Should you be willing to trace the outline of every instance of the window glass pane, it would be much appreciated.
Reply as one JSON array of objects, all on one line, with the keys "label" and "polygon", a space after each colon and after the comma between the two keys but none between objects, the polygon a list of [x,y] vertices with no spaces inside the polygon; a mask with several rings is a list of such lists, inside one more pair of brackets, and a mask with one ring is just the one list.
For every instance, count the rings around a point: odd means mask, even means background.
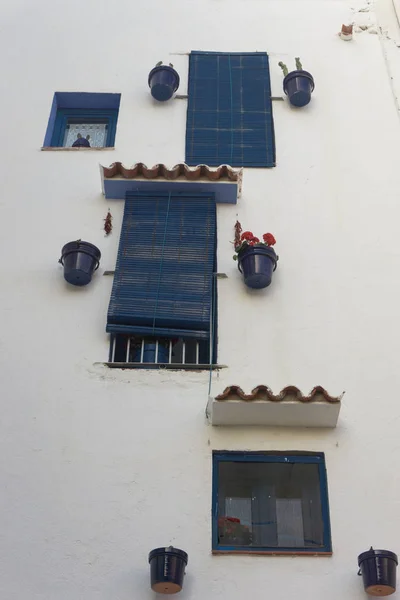
[{"label": "window glass pane", "polygon": [[68,121],[65,132],[63,144],[64,147],[71,147],[78,139],[87,139],[91,147],[105,147],[107,139],[107,123],[75,123],[68,119]]},{"label": "window glass pane", "polygon": [[276,498],[276,516],[278,547],[302,547],[305,545],[304,538],[304,529],[302,513],[302,500],[295,498]]},{"label": "window glass pane", "polygon": [[219,462],[219,478],[218,501],[219,510],[218,531],[219,543],[225,545],[245,545],[282,548],[301,548],[323,546],[323,525],[321,505],[319,473],[318,464],[280,463]]}]

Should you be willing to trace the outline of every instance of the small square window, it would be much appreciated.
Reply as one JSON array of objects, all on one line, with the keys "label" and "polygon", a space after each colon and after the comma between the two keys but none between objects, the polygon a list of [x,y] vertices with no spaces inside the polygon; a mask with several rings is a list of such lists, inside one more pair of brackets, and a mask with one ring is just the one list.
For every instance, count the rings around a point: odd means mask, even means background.
[{"label": "small square window", "polygon": [[222,552],[250,552],[272,554],[304,554],[331,553],[331,545],[327,485],[324,454],[320,453],[297,454],[292,453],[214,452],[213,457],[213,551],[217,553]]},{"label": "small square window", "polygon": [[107,94],[73,93],[55,92],[52,108],[44,143],[44,147],[59,147],[92,148],[113,147],[115,142],[116,129],[120,100],[120,94]]}]

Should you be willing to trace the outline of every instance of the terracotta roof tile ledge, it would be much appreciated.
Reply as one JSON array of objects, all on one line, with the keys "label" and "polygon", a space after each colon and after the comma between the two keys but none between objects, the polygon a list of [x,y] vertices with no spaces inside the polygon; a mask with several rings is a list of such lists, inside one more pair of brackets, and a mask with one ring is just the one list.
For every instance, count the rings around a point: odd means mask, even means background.
[{"label": "terracotta roof tile ledge", "polygon": [[188,192],[192,193],[198,192],[214,192],[216,196],[216,202],[236,204],[241,194],[242,186],[243,169],[234,169],[228,165],[224,165],[214,168],[205,165],[189,166],[184,163],[180,163],[170,168],[163,164],[157,164],[152,167],[148,167],[143,163],[139,162],[131,167],[126,167],[120,162],[116,162],[108,167],[100,165],[103,194],[109,199],[124,198],[126,191],[157,191]]},{"label": "terracotta roof tile ledge", "polygon": [[233,385],[228,387],[214,399],[219,400],[224,400],[228,398],[235,397],[248,401],[255,400],[267,400],[277,402],[282,401],[286,399],[293,398],[301,402],[310,402],[323,399],[332,403],[340,402],[344,392],[338,397],[331,397],[323,387],[319,386],[314,387],[308,395],[304,396],[297,386],[286,386],[278,395],[274,395],[270,388],[265,385],[259,385],[254,388],[253,389],[250,394],[245,394],[241,387]]},{"label": "terracotta roof tile ledge", "polygon": [[314,387],[308,395],[304,395],[296,386],[287,386],[278,394],[274,394],[267,385],[258,385],[247,395],[240,386],[232,385],[213,398],[209,398],[207,409],[207,414],[212,425],[256,425],[302,427],[336,427],[344,391],[340,396],[332,396],[321,386]]}]

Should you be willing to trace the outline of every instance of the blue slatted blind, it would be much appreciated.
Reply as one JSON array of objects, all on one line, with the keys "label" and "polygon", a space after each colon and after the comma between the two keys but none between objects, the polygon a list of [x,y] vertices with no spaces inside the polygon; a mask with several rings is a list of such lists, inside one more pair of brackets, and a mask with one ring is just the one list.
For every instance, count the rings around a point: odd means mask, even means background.
[{"label": "blue slatted blind", "polygon": [[179,194],[127,192],[115,274],[107,318],[107,332],[148,335],[168,335],[194,337],[200,339],[209,339],[210,329],[216,244],[216,210],[214,194]]},{"label": "blue slatted blind", "polygon": [[268,56],[266,53],[244,53],[192,52],[190,56],[186,137],[186,163],[190,165],[206,164],[210,166],[225,164],[236,167],[275,167],[275,147]]}]

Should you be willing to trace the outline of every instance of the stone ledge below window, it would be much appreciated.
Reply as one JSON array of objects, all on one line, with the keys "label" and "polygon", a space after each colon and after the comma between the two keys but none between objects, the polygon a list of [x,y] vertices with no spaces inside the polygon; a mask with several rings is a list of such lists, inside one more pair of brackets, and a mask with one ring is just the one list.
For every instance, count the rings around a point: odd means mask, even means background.
[{"label": "stone ledge below window", "polygon": [[65,151],[69,152],[70,151],[81,151],[85,152],[89,151],[111,151],[115,150],[115,147],[41,147],[40,150],[43,151]]},{"label": "stone ledge below window", "polygon": [[207,415],[211,424],[217,426],[268,426],[291,427],[320,427],[332,428],[336,427],[340,410],[342,395],[338,397],[332,397],[320,386],[315,387],[308,396],[304,396],[296,386],[289,386],[283,389],[279,395],[274,395],[268,387],[262,384],[253,389],[250,394],[245,394],[239,386],[230,386],[214,398],[210,397],[207,406]]},{"label": "stone ledge below window", "polygon": [[166,370],[175,370],[198,371],[215,371],[227,368],[227,365],[219,364],[201,364],[179,363],[161,363],[119,362],[103,362],[102,365],[115,369],[138,369],[147,370],[151,369]]},{"label": "stone ledge below window", "polygon": [[331,557],[334,553],[331,551],[317,552],[312,550],[308,551],[308,550],[302,551],[304,550],[283,551],[275,550],[272,551],[268,550],[266,551],[254,549],[244,550],[219,550],[213,549],[212,552],[213,555],[235,555],[239,554],[263,556],[275,556],[279,557],[284,556],[296,556],[319,557]]}]

